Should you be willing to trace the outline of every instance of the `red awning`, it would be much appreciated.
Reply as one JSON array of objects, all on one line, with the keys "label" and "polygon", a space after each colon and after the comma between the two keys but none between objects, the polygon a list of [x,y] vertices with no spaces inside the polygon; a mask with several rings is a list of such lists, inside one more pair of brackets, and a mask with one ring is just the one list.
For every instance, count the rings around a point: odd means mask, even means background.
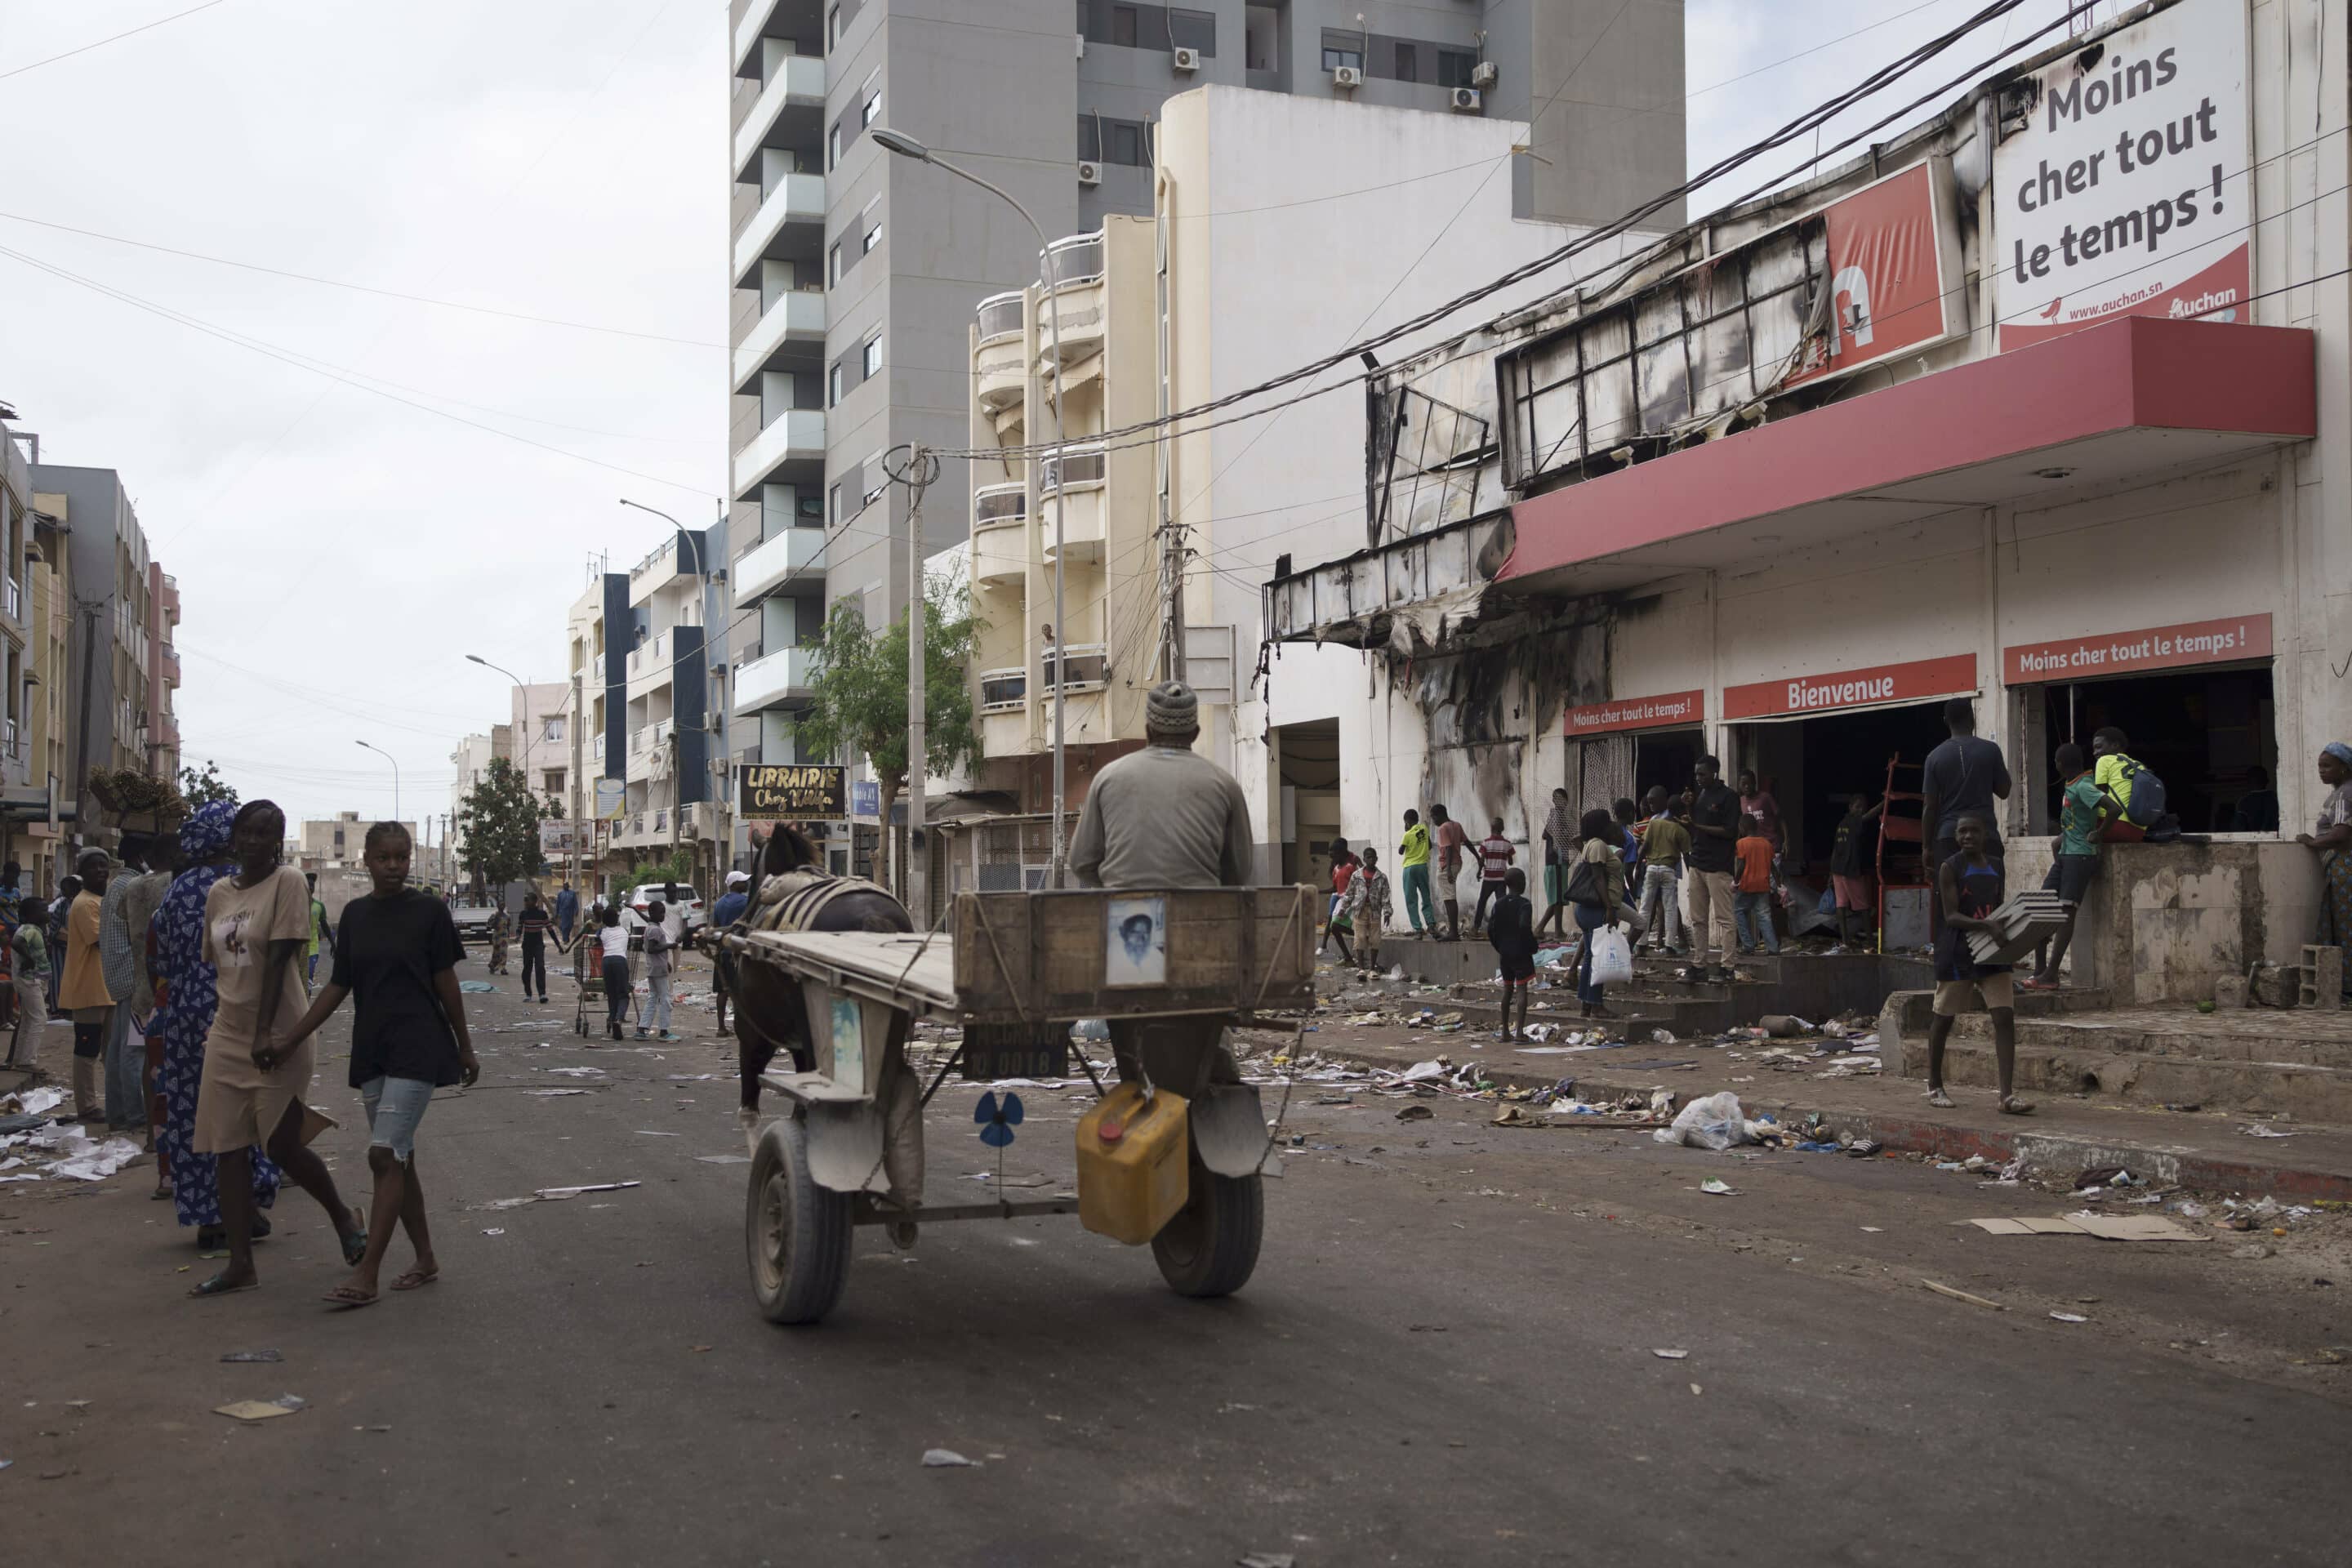
[{"label": "red awning", "polygon": [[1668,575],[1788,551],[1944,513],[2241,456],[2317,435],[2315,341],[2305,330],[2134,317],[1860,395],[1519,502],[1511,509],[1517,542],[1497,580],[1510,585],[1559,593],[1633,587]]}]

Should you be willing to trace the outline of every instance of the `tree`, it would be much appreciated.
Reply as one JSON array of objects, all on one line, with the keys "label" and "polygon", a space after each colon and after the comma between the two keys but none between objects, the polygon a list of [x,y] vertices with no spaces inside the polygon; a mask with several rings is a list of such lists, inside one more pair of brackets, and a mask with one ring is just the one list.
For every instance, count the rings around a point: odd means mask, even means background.
[{"label": "tree", "polygon": [[546,865],[540,847],[539,824],[562,817],[561,811],[536,799],[520,770],[506,758],[493,758],[481,779],[461,801],[457,819],[464,837],[463,864],[469,873],[493,889],[539,871]]},{"label": "tree", "polygon": [[179,776],[179,792],[192,812],[198,807],[216,801],[236,805],[239,798],[235,789],[219,776],[216,763],[207,760],[201,773],[190,767],[182,767]]},{"label": "tree", "polygon": [[[887,827],[895,801],[906,787],[908,762],[908,620],[905,615],[879,636],[869,630],[853,598],[835,602],[813,659],[812,701],[794,726],[803,748],[818,755],[863,754],[879,784],[879,815],[885,828],[877,870],[881,873],[889,841]],[[945,773],[977,760],[982,752],[966,672],[982,627],[971,612],[968,589],[959,583],[927,579],[925,592],[926,761],[930,773]]]}]

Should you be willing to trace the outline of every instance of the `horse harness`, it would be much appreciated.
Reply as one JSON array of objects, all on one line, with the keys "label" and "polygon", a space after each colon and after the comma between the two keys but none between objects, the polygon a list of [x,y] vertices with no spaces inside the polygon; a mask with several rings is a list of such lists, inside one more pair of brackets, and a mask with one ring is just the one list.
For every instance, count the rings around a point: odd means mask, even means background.
[{"label": "horse harness", "polygon": [[817,930],[819,916],[835,900],[852,893],[877,893],[896,900],[887,889],[868,879],[803,869],[770,875],[761,885],[757,898],[740,922],[748,930],[792,933]]}]

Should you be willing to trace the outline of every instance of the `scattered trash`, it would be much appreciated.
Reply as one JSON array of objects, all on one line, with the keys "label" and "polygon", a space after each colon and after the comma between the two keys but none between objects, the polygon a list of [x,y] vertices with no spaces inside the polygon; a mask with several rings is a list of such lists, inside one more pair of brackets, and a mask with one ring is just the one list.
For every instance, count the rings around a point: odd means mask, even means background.
[{"label": "scattered trash", "polygon": [[1709,1178],[1702,1183],[1699,1189],[1702,1193],[1714,1195],[1737,1195],[1738,1190],[1730,1186],[1718,1179]]},{"label": "scattered trash", "polygon": [[591,1093],[589,1089],[578,1088],[530,1089],[523,1091],[526,1096],[547,1098],[585,1095]]},{"label": "scattered trash", "polygon": [[1977,1218],[1966,1222],[1993,1235],[2088,1235],[2108,1239],[2158,1241],[2194,1241],[2203,1239],[2195,1232],[2160,1215],[2127,1216],[2095,1214],[2087,1210],[2069,1216],[2045,1218]]},{"label": "scattered trash", "polygon": [[1735,1093],[1724,1091],[1691,1102],[1676,1115],[1672,1124],[1653,1133],[1655,1142],[1720,1151],[1738,1144],[1756,1142]]},{"label": "scattered trash", "polygon": [[507,1234],[503,1227],[485,1228],[481,1233],[487,1237],[499,1237]]},{"label": "scattered trash", "polygon": [[2238,1130],[2242,1134],[2260,1138],[2278,1139],[2296,1136],[2295,1132],[2256,1123],[2241,1126]]},{"label": "scattered trash", "polygon": [[1998,1311],[2007,1310],[1999,1303],[1923,1278],[1919,1282],[1931,1291],[1952,1300]]},{"label": "scattered trash", "polygon": [[2084,1323],[2089,1321],[2085,1315],[2054,1310],[2048,1314],[2052,1320],[2064,1323],[2075,1324]]},{"label": "scattered trash", "polygon": [[1670,1030],[1664,1028],[1656,1028],[1652,1031],[1651,1037],[1653,1043],[1663,1045],[1673,1045],[1678,1043],[1675,1035]]},{"label": "scattered trash", "polygon": [[18,1114],[38,1117],[65,1103],[67,1096],[63,1089],[53,1086],[28,1088],[0,1098],[0,1105],[5,1105]]},{"label": "scattered trash", "polygon": [[226,1352],[220,1359],[223,1363],[278,1363],[284,1360],[281,1351],[274,1349],[255,1351]]},{"label": "scattered trash", "polygon": [[1236,1560],[1239,1568],[1294,1568],[1296,1560],[1294,1554],[1283,1552],[1253,1552]]},{"label": "scattered trash", "polygon": [[[637,1180],[613,1183],[550,1188],[537,1190],[534,1195],[537,1199],[548,1201],[560,1201],[575,1197],[587,1193],[608,1192],[635,1188],[642,1184]],[[518,1205],[524,1200],[505,1200]]]},{"label": "scattered trash", "polygon": [[240,1401],[215,1408],[215,1412],[243,1422],[252,1423],[293,1414],[306,1408],[308,1401],[288,1393],[272,1401]]},{"label": "scattered trash", "polygon": [[932,1448],[925,1451],[921,1462],[925,1468],[980,1468],[977,1463],[952,1450],[942,1448]]},{"label": "scattered trash", "polygon": [[1654,1349],[1654,1357],[1674,1361],[1686,1360],[1689,1352],[1684,1349]]},{"label": "scattered trash", "polygon": [[2127,1186],[2135,1184],[2124,1166],[2093,1168],[2081,1173],[2074,1181],[2074,1190],[2080,1192],[2105,1186]]},{"label": "scattered trash", "polygon": [[495,983],[476,980],[466,980],[458,982],[461,992],[468,994],[494,994],[499,990]]},{"label": "scattered trash", "polygon": [[1433,1119],[1434,1111],[1426,1104],[1416,1103],[1404,1106],[1396,1112],[1395,1120],[1402,1121],[1424,1121]]},{"label": "scattered trash", "polygon": [[709,1155],[696,1157],[698,1162],[718,1164],[747,1164],[751,1163],[751,1155],[728,1153]]}]

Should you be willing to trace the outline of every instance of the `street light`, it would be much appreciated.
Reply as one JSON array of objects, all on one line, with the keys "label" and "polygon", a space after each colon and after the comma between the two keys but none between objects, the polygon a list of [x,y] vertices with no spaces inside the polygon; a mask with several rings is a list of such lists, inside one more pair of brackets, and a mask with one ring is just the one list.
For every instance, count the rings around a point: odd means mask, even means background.
[{"label": "street light", "polygon": [[532,717],[530,710],[529,684],[509,670],[478,655],[469,653],[464,657],[469,661],[481,665],[505,676],[522,692],[524,742],[521,766],[526,790],[530,791],[530,769],[532,735]]},{"label": "street light", "polygon": [[392,765],[394,781],[394,820],[401,821],[399,796],[400,791],[398,764],[396,759],[389,752],[362,740],[354,743],[385,757]]},{"label": "street light", "polygon": [[[693,531],[687,529],[669,514],[624,497],[619,499],[619,503],[624,507],[641,510],[662,518],[672,525],[681,536],[685,537],[693,550],[694,574],[698,578],[707,577],[701,542]],[[694,600],[698,612],[700,608],[700,594],[698,591]]]},{"label": "street light", "polygon": [[[1059,468],[1066,435],[1062,397],[1063,368],[1059,352],[1060,329],[1055,258],[1043,229],[1032,214],[1013,195],[958,164],[940,158],[917,140],[887,127],[872,127],[867,133],[891,153],[938,167],[1004,200],[1028,223],[1038,241],[1047,300],[1055,375],[1050,395],[1055,429],[1049,458],[1057,466],[1054,500],[1055,557],[1053,574],[1055,637],[1053,752],[1053,816],[1050,884],[1058,889],[1064,883],[1066,799],[1065,692],[1067,684],[1066,628],[1064,598],[1066,488]],[[910,608],[910,616],[924,613],[919,603]],[[910,759],[910,766],[921,766],[921,759]]]}]

